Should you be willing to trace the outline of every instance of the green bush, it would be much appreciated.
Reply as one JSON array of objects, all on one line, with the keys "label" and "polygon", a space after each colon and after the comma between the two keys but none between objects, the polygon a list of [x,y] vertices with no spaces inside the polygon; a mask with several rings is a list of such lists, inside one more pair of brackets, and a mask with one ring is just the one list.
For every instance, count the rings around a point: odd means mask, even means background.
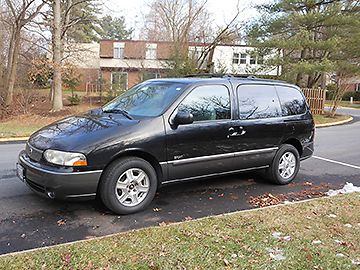
[{"label": "green bush", "polygon": [[69,101],[71,105],[79,105],[81,101],[81,98],[76,94],[72,96],[70,96],[68,97],[68,101]]},{"label": "green bush", "polygon": [[337,89],[337,88],[336,84],[329,84],[326,88],[327,92],[326,90],[326,100],[333,100],[335,96]]},{"label": "green bush", "polygon": [[347,101],[351,100],[350,99],[350,97],[353,97],[353,100],[356,101],[360,101],[360,92],[355,92],[356,91],[352,92],[346,92],[344,95],[342,100]]}]

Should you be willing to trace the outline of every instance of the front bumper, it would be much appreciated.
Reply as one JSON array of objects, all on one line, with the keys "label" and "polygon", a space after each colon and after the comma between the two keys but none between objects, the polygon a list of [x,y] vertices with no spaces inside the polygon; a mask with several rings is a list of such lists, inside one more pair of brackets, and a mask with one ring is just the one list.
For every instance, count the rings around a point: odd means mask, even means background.
[{"label": "front bumper", "polygon": [[61,169],[55,168],[34,162],[27,155],[25,151],[24,151],[19,154],[18,164],[20,164],[23,169],[22,174],[20,177],[33,191],[40,195],[48,197],[52,199],[93,198],[95,197],[102,170],[78,172],[71,171],[71,168],[67,169],[68,168]]}]

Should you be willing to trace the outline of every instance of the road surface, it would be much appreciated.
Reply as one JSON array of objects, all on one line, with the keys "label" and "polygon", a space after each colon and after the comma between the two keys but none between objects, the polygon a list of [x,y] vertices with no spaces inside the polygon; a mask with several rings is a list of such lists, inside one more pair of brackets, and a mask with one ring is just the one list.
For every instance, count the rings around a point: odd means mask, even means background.
[{"label": "road surface", "polygon": [[151,206],[143,212],[126,216],[118,216],[108,212],[101,203],[96,201],[80,202],[59,202],[41,198],[33,194],[15,175],[15,164],[18,152],[24,148],[24,144],[0,144],[0,254],[78,240],[91,238],[144,227],[157,225],[162,222],[175,222],[191,218],[197,218],[252,208],[249,202],[249,198],[269,193],[276,195],[283,194],[294,200],[315,196],[320,191],[326,191],[331,188],[340,188],[348,181],[360,187],[360,110],[343,109],[339,111],[354,115],[354,121],[346,125],[317,129],[316,133],[315,154],[312,158],[302,162],[299,174],[293,185],[279,186],[268,184],[258,173],[246,174],[239,174],[225,177],[173,184],[164,187],[160,190]]}]

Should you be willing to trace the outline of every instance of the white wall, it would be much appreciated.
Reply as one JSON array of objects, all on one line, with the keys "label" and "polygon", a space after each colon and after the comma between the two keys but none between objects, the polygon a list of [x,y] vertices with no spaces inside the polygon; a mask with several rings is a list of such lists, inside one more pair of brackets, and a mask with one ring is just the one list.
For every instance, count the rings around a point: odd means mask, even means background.
[{"label": "white wall", "polygon": [[[220,45],[215,48],[213,58],[214,68],[214,72],[219,72],[225,69],[225,73],[244,74],[272,75],[272,76],[281,74],[281,67],[273,66],[268,66],[257,64],[250,64],[250,52],[255,50],[253,47],[241,46],[230,46]],[[247,54],[246,60],[246,64],[233,64],[233,53]]]}]

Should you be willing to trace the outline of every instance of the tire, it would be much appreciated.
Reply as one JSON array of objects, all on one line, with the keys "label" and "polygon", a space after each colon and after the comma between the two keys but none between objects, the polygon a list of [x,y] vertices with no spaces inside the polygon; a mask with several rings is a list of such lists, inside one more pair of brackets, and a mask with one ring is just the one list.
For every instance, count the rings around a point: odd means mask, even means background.
[{"label": "tire", "polygon": [[[284,185],[288,184],[294,180],[298,173],[300,166],[300,158],[298,150],[294,146],[287,144],[283,144],[278,150],[270,166],[266,171],[266,176],[271,182],[275,184]],[[290,161],[295,161],[293,162]]]},{"label": "tire", "polygon": [[105,170],[101,178],[99,190],[101,199],[106,207],[115,213],[120,215],[138,212],[146,208],[150,204],[154,197],[157,189],[157,175],[155,170],[149,162],[137,157],[128,157],[119,159],[111,163]]}]

